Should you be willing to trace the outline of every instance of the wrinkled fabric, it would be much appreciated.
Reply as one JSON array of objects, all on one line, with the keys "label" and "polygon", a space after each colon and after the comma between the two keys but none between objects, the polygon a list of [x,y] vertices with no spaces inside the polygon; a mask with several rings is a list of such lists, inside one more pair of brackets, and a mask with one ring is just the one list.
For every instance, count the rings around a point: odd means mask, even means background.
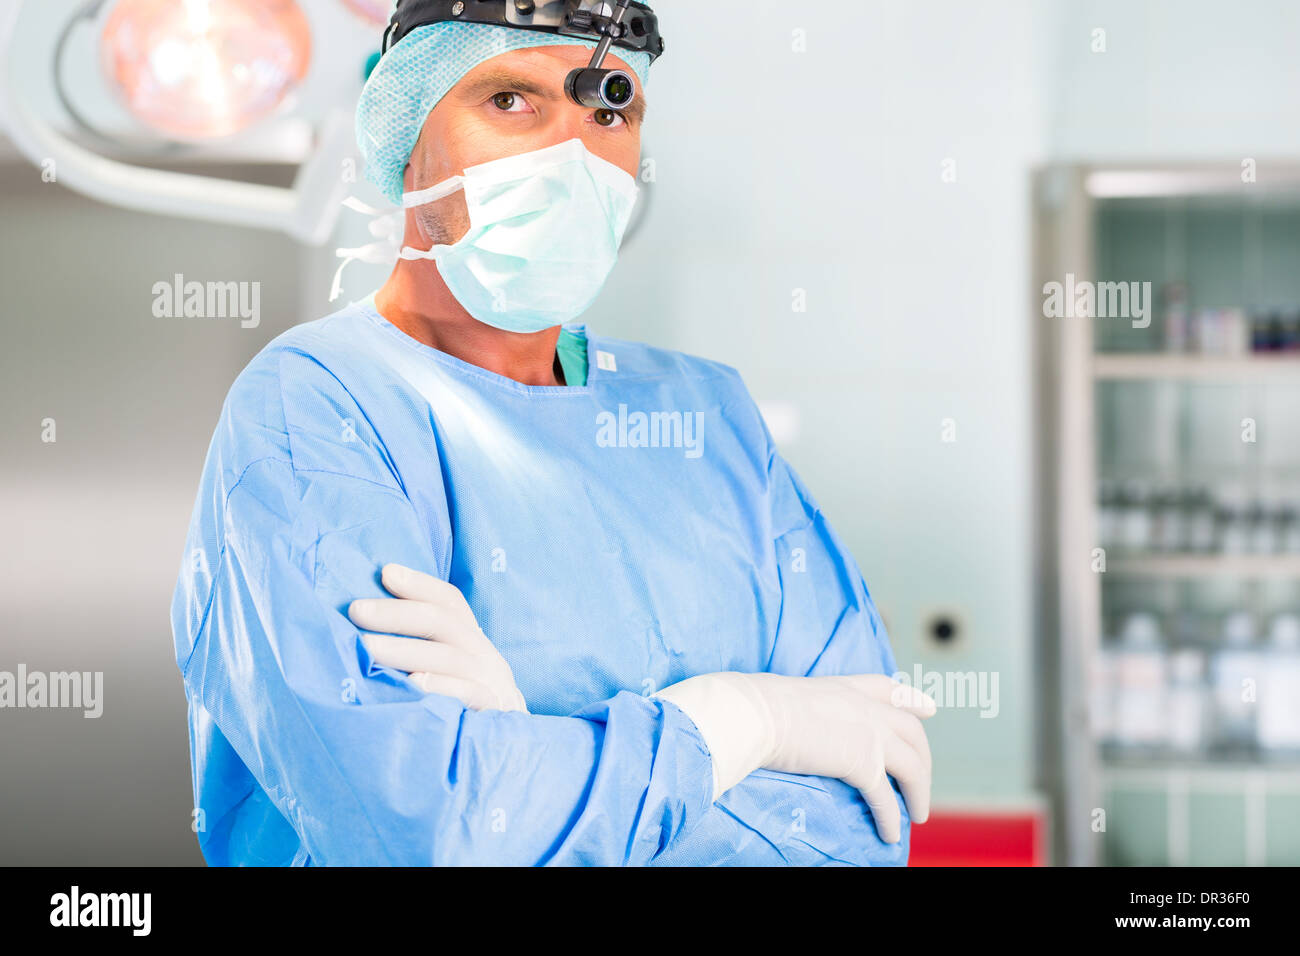
[{"label": "wrinkled fabric", "polygon": [[[444,22],[417,27],[383,55],[363,86],[356,115],[357,143],[365,161],[365,176],[392,202],[400,205],[405,167],[430,112],[463,76],[485,61],[514,50],[550,46],[579,46],[594,50],[597,42],[557,34],[488,24]],[[613,46],[609,53],[633,70],[642,89],[646,86],[651,59],[648,53]],[[613,59],[606,60],[605,68],[615,68]]]},{"label": "wrinkled fabric", "polygon": [[[798,478],[779,454],[735,370],[685,355],[587,334],[590,369],[585,387],[528,387],[423,346],[382,319],[369,301],[280,335],[241,373],[224,406],[203,474],[173,606],[176,652],[188,698],[199,843],[210,864],[629,864],[634,865],[905,864],[908,828],[900,845],[882,844],[861,796],[842,781],[758,771],[711,804],[712,766],[700,734],[679,709],[648,695],[692,675],[725,670],[790,674],[893,673],[896,665],[882,624],[855,564]],[[345,608],[355,598],[384,597],[378,570],[391,561],[436,575],[461,588],[483,629],[510,665],[534,714],[468,711],[451,698],[421,694],[403,674],[373,666]],[[663,426],[648,439],[639,414],[689,414],[695,436]]]}]

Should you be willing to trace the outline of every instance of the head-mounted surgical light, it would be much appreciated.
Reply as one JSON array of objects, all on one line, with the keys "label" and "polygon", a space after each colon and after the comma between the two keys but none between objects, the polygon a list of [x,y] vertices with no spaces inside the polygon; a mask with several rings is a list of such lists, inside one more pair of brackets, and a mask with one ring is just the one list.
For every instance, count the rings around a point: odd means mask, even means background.
[{"label": "head-mounted surgical light", "polygon": [[441,0],[400,0],[384,37],[385,52],[418,27],[441,22],[467,22],[541,31],[598,43],[588,67],[571,71],[566,79],[565,92],[575,104],[594,109],[625,110],[636,97],[636,84],[629,72],[602,68],[611,46],[646,53],[652,62],[665,50],[656,15],[646,4],[629,0]]}]

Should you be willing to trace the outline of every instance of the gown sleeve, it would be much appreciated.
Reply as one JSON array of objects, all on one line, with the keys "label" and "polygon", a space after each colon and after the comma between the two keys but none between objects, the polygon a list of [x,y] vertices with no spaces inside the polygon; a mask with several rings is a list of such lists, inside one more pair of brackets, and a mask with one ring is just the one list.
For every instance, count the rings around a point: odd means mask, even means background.
[{"label": "gown sleeve", "polygon": [[[781,575],[781,613],[769,672],[793,676],[820,676],[865,673],[895,674],[896,663],[884,625],[855,562],[796,473],[776,451],[760,423],[768,448],[768,480],[776,561]],[[655,864],[832,865],[891,866],[907,864],[910,840],[910,818],[895,784],[895,794],[902,816],[902,840],[888,845],[879,838],[869,809],[857,790],[840,780],[759,770],[725,793],[688,836],[678,842]]]},{"label": "gown sleeve", "polygon": [[507,864],[648,864],[692,828],[711,805],[711,758],[693,725],[675,705],[623,692],[569,717],[470,711],[447,697],[423,694],[400,675],[373,665],[338,596],[382,596],[373,555],[432,572],[444,564],[443,542],[423,526],[360,409],[343,386],[307,354],[281,350],[256,359],[231,392],[210,450],[172,611],[176,649],[189,701],[200,842],[210,863],[287,862],[340,865]]}]

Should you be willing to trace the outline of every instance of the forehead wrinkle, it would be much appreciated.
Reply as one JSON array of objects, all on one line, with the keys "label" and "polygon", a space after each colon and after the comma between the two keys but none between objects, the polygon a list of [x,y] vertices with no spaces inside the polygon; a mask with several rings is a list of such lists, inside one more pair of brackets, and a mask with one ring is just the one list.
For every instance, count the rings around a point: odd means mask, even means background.
[{"label": "forehead wrinkle", "polygon": [[558,93],[533,79],[511,70],[503,68],[494,68],[486,72],[462,82],[459,92],[466,96],[475,96],[492,92],[520,92],[553,99],[558,97]]}]

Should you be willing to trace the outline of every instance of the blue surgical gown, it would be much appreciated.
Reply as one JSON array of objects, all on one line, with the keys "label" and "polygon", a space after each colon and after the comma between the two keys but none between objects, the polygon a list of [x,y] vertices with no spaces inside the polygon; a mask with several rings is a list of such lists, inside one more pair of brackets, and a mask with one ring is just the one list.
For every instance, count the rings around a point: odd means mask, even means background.
[{"label": "blue surgical gown", "polygon": [[[722,364],[589,334],[590,374],[583,387],[526,386],[419,344],[382,318],[369,300],[282,334],[257,356],[232,386],[210,446],[173,604],[175,648],[188,699],[198,837],[210,864],[662,864],[904,864],[908,840],[884,844],[859,793],[839,780],[758,771],[712,803],[711,755],[690,719],[652,693],[695,674],[723,671],[818,675],[895,671],[888,639],[855,563],[773,443],[738,374]],[[476,712],[415,688],[403,674],[373,665],[345,610],[353,599],[386,596],[377,574],[390,561],[437,575],[461,588],[485,632],[508,661],[533,713]]]}]

